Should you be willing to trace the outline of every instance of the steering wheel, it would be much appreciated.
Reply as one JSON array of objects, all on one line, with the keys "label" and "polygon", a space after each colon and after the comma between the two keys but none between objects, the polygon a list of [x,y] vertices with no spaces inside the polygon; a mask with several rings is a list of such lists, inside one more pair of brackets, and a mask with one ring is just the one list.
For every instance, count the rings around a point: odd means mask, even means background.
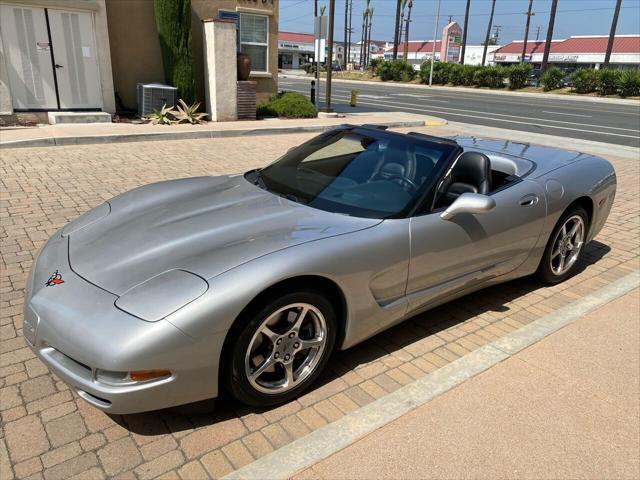
[{"label": "steering wheel", "polygon": [[401,181],[405,185],[409,187],[413,191],[409,193],[416,193],[419,189],[418,185],[413,181],[407,177],[399,174],[393,174],[386,173],[383,178],[386,180],[392,180],[396,179]]}]

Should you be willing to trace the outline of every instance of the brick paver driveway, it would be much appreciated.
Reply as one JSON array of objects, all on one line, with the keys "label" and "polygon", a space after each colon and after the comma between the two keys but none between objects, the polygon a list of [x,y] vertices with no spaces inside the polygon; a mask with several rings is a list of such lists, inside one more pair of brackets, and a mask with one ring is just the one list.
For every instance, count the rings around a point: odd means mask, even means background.
[{"label": "brick paver driveway", "polygon": [[219,477],[438,368],[459,357],[634,270],[639,270],[639,162],[612,158],[618,173],[619,188],[613,212],[605,229],[586,250],[582,271],[568,282],[546,289],[528,278],[486,290],[413,319],[346,352],[337,353],[323,379],[306,395],[284,406],[265,411],[240,407],[224,400],[217,401],[215,413],[198,412],[193,406],[131,416],[108,416],[84,403],[44,367],[24,344],[22,337],[23,286],[35,252],[46,238],[71,219],[115,194],[146,183],[179,177],[239,172],[265,163],[308,138],[309,134],[228,139],[3,150],[1,167],[2,195],[0,204],[2,271],[0,278],[1,339],[0,372],[0,479],[43,477],[48,480],[78,476],[84,478],[190,478]]}]

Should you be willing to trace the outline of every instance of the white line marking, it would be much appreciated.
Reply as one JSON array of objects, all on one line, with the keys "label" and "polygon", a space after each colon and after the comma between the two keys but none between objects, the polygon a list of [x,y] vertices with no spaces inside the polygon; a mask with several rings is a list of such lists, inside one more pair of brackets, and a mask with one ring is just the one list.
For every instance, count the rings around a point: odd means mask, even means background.
[{"label": "white line marking", "polygon": [[546,113],[559,115],[563,115],[574,116],[591,118],[593,116],[589,115],[577,114],[560,112],[550,111],[542,111],[542,113]]},{"label": "white line marking", "polygon": [[358,94],[358,97],[363,98],[377,99],[378,100],[387,99],[391,97],[387,96],[382,96],[367,94]]},{"label": "white line marking", "polygon": [[640,271],[635,271],[609,285],[498,339],[393,392],[291,443],[227,475],[223,479],[286,479],[330,456],[368,434],[503,361],[525,348],[613,300],[640,286]]},{"label": "white line marking", "polygon": [[[558,129],[588,133],[592,133],[605,136],[613,136],[638,139],[638,135],[629,135],[592,130],[566,127],[544,123],[539,123],[523,121],[511,120],[507,118],[496,118],[488,115],[496,115],[526,119],[531,117],[526,117],[509,115],[493,113],[480,115],[474,115],[458,113],[449,110],[475,112],[472,110],[457,109],[449,107],[429,106],[426,105],[420,109],[407,107],[404,103],[385,101],[385,103],[379,103],[368,101],[364,101],[360,104],[388,107],[402,106],[404,111],[415,111],[423,114],[434,113],[442,113],[457,116],[482,119],[487,120],[535,126],[543,128]],[[638,130],[620,128],[616,127],[608,127],[599,125],[585,124],[546,119],[541,119],[531,118],[531,120],[541,120],[544,122],[550,122],[574,125],[583,125],[596,128],[603,128],[635,132],[640,133]],[[333,99],[339,98],[346,101],[348,97],[341,97],[334,94]]]}]

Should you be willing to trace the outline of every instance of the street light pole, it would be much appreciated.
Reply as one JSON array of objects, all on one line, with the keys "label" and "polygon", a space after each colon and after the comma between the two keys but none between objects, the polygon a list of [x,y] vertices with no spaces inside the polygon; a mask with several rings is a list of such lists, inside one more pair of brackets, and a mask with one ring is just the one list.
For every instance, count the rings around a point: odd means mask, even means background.
[{"label": "street light pole", "polygon": [[439,21],[440,5],[440,0],[438,0],[437,5],[436,16],[434,28],[433,40],[432,53],[430,69],[429,82],[429,86],[432,86],[433,70],[434,69],[435,55],[438,25]]},{"label": "street light pole", "polygon": [[326,103],[325,112],[331,112],[331,96],[332,74],[332,58],[334,39],[334,26],[335,4],[335,0],[329,0],[329,15],[328,38],[327,68],[327,75],[325,91],[326,93]]}]

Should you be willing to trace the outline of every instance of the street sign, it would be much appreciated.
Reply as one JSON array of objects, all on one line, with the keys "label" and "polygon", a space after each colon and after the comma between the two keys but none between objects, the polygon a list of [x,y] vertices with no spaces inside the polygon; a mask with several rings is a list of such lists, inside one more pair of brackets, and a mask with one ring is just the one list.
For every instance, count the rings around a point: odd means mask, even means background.
[{"label": "street sign", "polygon": [[325,61],[327,50],[326,42],[325,38],[320,40],[316,39],[315,42],[314,54],[315,56],[314,60],[316,61],[323,62]]},{"label": "street sign", "polygon": [[314,35],[316,39],[322,39],[326,40],[328,32],[328,22],[326,16],[316,16],[314,24]]}]

